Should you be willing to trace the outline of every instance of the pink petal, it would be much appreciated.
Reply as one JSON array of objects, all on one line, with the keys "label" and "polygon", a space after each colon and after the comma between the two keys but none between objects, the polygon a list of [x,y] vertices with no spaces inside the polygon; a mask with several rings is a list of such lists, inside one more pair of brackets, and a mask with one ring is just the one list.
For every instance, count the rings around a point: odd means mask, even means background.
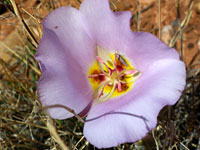
[{"label": "pink petal", "polygon": [[[156,126],[157,120],[157,116],[162,107],[166,105],[173,105],[178,100],[185,85],[185,67],[183,62],[177,60],[171,59],[163,59],[155,62],[148,68],[136,82],[134,88],[128,93],[120,97],[112,99],[109,101],[96,105],[94,105],[88,115],[87,120],[94,118],[106,113],[114,111],[114,112],[118,112],[129,113],[127,114],[113,114],[105,115],[99,118],[92,121],[86,122],[84,128],[84,135],[88,141],[94,145],[99,148],[106,148],[114,146],[127,142],[133,142],[138,140],[145,136],[147,132]],[[133,115],[141,116],[148,120],[145,125],[144,120]]]},{"label": "pink petal", "polygon": [[132,36],[131,36],[128,38],[127,39],[128,43],[126,48],[124,50],[124,55],[128,57],[131,59],[136,69],[142,72],[148,68],[148,66],[155,62],[155,61],[163,59],[168,59],[170,58],[179,60],[179,55],[177,51],[173,48],[168,47],[167,45],[162,42],[155,36],[149,33],[145,32],[132,32]]},{"label": "pink petal", "polygon": [[[43,36],[40,42],[37,53],[36,58],[39,62],[41,67],[42,72],[42,76],[40,80],[38,85],[38,89],[39,97],[43,106],[53,105],[58,104],[64,105],[73,109],[77,113],[81,112],[91,101],[92,89],[88,82],[87,73],[88,68],[91,63],[95,60],[95,53],[94,49],[96,45],[89,37],[85,31],[82,22],[79,11],[73,8],[67,7],[62,7],[57,9],[51,13],[47,16],[43,23],[44,30],[43,31]],[[53,108],[49,110],[50,115],[54,118],[60,119],[64,119],[73,116],[73,115],[62,108]]]},{"label": "pink petal", "polygon": [[121,12],[113,13],[110,9],[108,0],[84,0],[80,7],[80,10],[83,16],[84,20],[88,23],[84,26],[88,26],[91,37],[95,40],[97,44],[104,48],[109,49],[115,50],[119,49],[120,50],[125,48],[123,47],[126,47],[127,40],[126,38],[132,33],[126,31],[130,31],[130,27],[129,24],[131,16],[131,12]]}]

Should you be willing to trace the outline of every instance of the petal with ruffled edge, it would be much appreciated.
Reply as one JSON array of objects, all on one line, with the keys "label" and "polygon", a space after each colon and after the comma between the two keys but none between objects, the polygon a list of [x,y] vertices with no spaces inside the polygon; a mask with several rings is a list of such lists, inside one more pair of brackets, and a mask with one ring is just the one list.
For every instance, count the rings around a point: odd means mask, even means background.
[{"label": "petal with ruffled edge", "polygon": [[178,53],[172,48],[171,49],[165,44],[161,42],[158,38],[153,35],[149,33],[143,32],[132,32],[130,28],[130,23],[131,13],[127,11],[119,12],[112,12],[110,9],[108,0],[84,0],[81,5],[80,10],[82,14],[84,19],[88,23],[84,26],[88,26],[90,30],[90,34],[97,44],[106,49],[111,50],[119,50],[119,52],[132,59],[136,65],[143,71],[146,67],[154,61],[164,58],[171,58],[178,59],[179,57]]},{"label": "petal with ruffled edge", "polygon": [[[102,115],[103,117],[86,122],[84,128],[84,135],[88,141],[99,148],[106,148],[114,146],[127,142],[132,142],[140,139],[145,136],[147,132],[156,126],[157,120],[157,116],[162,107],[166,105],[172,105],[178,100],[185,85],[185,68],[184,63],[178,60],[170,59],[164,59],[155,62],[148,68],[140,78],[136,81],[135,86],[130,92],[122,96],[113,99],[104,103],[94,105],[88,115],[87,120],[97,117]],[[104,113],[115,112],[107,115],[103,115]]]},{"label": "petal with ruffled edge", "polygon": [[[85,30],[83,24],[80,13],[77,9],[69,7],[62,7],[55,10],[48,15],[43,22],[43,36],[40,42],[37,53],[36,58],[40,64],[42,72],[42,76],[39,82],[38,87],[38,91],[40,100],[44,107],[45,106],[59,104],[69,107],[74,110],[77,114],[84,109],[91,100],[92,90],[89,84],[87,76],[87,71],[89,66],[95,59],[95,44],[88,35]],[[53,118],[60,119],[64,119],[73,116],[73,115],[62,108],[52,108],[48,110],[50,114]]]}]

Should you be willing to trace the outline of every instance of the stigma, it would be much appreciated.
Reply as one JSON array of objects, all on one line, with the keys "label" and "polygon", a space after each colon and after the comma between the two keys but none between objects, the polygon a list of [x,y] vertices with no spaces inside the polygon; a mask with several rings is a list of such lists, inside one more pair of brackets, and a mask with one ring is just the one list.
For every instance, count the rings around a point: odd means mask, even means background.
[{"label": "stigma", "polygon": [[97,102],[103,102],[113,98],[124,94],[128,92],[132,89],[134,82],[138,79],[141,74],[138,70],[135,69],[128,59],[117,52],[117,51],[113,53],[109,53],[108,51],[103,48],[99,46],[97,46],[97,52],[96,59],[94,63],[90,68],[88,73],[88,77],[91,85],[93,89],[93,93],[92,98]]}]

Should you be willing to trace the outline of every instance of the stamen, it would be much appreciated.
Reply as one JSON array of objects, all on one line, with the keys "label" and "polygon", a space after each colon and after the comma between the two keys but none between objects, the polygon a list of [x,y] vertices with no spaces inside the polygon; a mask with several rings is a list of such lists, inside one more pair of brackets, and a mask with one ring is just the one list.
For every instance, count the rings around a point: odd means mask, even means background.
[{"label": "stamen", "polygon": [[117,65],[116,60],[117,56],[117,52],[115,52],[115,62],[114,60],[115,70]]},{"label": "stamen", "polygon": [[[118,77],[119,78],[123,76],[124,76],[126,77],[124,78],[136,77],[141,74],[140,73],[138,70],[126,70],[122,72],[121,72]],[[132,75],[130,76],[126,76],[127,75]]]},{"label": "stamen", "polygon": [[104,64],[104,61],[98,56],[96,56],[96,58],[100,63]]},{"label": "stamen", "polygon": [[115,90],[116,85],[115,83],[112,87],[111,91],[106,95],[98,100],[100,101],[101,102],[108,100],[113,94]]},{"label": "stamen", "polygon": [[117,84],[118,88],[118,90],[120,93],[122,89],[121,88],[121,84],[120,80]]},{"label": "stamen", "polygon": [[94,78],[100,76],[104,76],[104,74],[102,73],[100,74],[94,74],[87,77],[90,78]]},{"label": "stamen", "polygon": [[121,84],[126,84],[131,82],[127,82],[125,81],[119,80]]},{"label": "stamen", "polygon": [[110,83],[108,82],[106,83],[105,83],[100,93],[98,98],[100,98],[103,94],[104,88]]},{"label": "stamen", "polygon": [[142,72],[136,71],[133,75],[133,77],[138,77],[141,73]]},{"label": "stamen", "polygon": [[126,75],[130,75],[135,73],[137,71],[135,70],[128,70],[124,72]]},{"label": "stamen", "polygon": [[97,61],[103,64],[104,66],[105,64],[105,68],[106,67],[108,71],[112,71],[112,69],[110,69],[104,61],[98,56],[96,56]]},{"label": "stamen", "polygon": [[102,90],[100,89],[104,89],[104,86],[110,83],[108,82],[110,81],[104,81],[103,83],[102,81],[94,92],[92,97],[93,97],[94,100],[99,99],[99,95],[101,95]]}]

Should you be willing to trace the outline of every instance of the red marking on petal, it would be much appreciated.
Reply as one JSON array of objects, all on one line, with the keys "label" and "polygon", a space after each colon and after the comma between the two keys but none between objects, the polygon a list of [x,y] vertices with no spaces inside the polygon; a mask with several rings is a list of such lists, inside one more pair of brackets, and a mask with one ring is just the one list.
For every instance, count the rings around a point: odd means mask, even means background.
[{"label": "red marking on petal", "polygon": [[116,60],[116,64],[117,66],[126,67],[124,64],[117,59]]},{"label": "red marking on petal", "polygon": [[105,80],[105,75],[101,72],[97,70],[94,70],[90,76],[87,77],[90,78],[94,79],[94,81],[99,82],[101,82]]},{"label": "red marking on petal", "polygon": [[129,87],[127,84],[121,83],[121,88],[122,90],[120,91],[126,91]]},{"label": "red marking on petal", "polygon": [[116,65],[117,70],[120,72],[124,70],[122,66]]},{"label": "red marking on petal", "polygon": [[98,74],[94,74],[89,76],[88,77],[88,78],[92,78],[100,76]]},{"label": "red marking on petal", "polygon": [[94,74],[87,77],[89,78],[93,78],[101,76],[104,76],[104,74],[102,73],[98,74]]}]

